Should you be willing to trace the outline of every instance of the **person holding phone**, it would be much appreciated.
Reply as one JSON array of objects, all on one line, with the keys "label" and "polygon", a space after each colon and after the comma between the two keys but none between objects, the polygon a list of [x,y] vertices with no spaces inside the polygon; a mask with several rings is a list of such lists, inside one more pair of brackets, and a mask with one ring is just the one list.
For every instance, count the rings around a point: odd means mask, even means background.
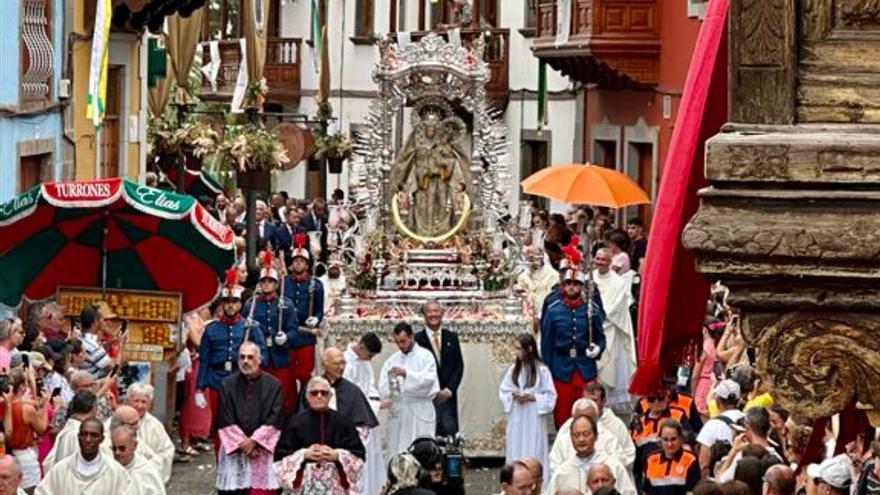
[{"label": "person holding phone", "polygon": [[23,476],[21,486],[24,490],[33,489],[40,481],[41,473],[36,444],[37,437],[47,430],[49,422],[47,402],[49,398],[48,392],[42,391],[35,400],[25,399],[29,386],[28,372],[21,368],[15,368],[9,373],[11,390],[4,395],[7,406],[7,412],[4,418],[4,431],[11,432],[6,439],[6,447],[16,459],[21,467]]}]

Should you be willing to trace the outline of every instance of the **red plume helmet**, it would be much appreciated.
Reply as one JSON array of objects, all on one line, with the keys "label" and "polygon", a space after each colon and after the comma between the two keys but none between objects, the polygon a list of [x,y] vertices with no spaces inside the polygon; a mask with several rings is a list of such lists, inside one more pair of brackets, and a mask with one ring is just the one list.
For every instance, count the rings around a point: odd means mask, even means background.
[{"label": "red plume helmet", "polygon": [[226,271],[225,276],[224,287],[230,289],[234,288],[237,284],[237,270],[234,266]]},{"label": "red plume helmet", "polygon": [[579,239],[577,235],[572,235],[571,239],[568,245],[564,246],[562,250],[565,256],[568,260],[571,268],[575,268],[580,265],[582,259],[582,255],[578,247]]},{"label": "red plume helmet", "polygon": [[305,246],[307,237],[305,233],[300,232],[295,234],[294,239],[294,246],[297,248],[304,248]]},{"label": "red plume helmet", "polygon": [[272,267],[272,263],[274,258],[272,251],[267,247],[261,254],[261,259],[262,265],[264,269],[268,269]]}]

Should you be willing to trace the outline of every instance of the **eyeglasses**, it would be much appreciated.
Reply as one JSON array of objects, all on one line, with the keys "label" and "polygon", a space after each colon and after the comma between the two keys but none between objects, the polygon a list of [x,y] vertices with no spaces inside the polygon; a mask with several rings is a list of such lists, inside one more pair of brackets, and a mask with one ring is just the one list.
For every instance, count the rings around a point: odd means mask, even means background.
[{"label": "eyeglasses", "polygon": [[329,396],[330,392],[326,390],[312,390],[308,392],[309,395],[314,397],[319,396]]},{"label": "eyeglasses", "polygon": [[664,399],[664,397],[658,396],[649,396],[648,395],[647,400],[649,403],[658,402]]}]

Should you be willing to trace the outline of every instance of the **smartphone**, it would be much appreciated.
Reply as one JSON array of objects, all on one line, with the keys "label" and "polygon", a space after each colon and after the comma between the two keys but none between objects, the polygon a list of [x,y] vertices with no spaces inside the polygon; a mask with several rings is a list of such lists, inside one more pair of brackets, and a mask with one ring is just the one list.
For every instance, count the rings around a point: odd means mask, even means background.
[{"label": "smartphone", "polygon": [[36,389],[39,393],[40,392],[43,390],[44,384],[43,379],[38,377],[35,381]]},{"label": "smartphone", "polygon": [[27,353],[23,353],[21,354],[22,358],[22,362],[26,368],[30,366],[30,361],[29,356]]},{"label": "smartphone", "polygon": [[121,335],[125,334],[127,330],[128,320],[122,320],[120,331],[119,330],[120,335]]},{"label": "smartphone", "polygon": [[58,396],[61,395],[61,387],[55,387],[52,392],[51,397],[53,398]]},{"label": "smartphone", "polygon": [[120,365],[119,364],[115,364],[117,365],[114,365],[110,373],[110,376],[114,376],[118,375],[120,369]]}]

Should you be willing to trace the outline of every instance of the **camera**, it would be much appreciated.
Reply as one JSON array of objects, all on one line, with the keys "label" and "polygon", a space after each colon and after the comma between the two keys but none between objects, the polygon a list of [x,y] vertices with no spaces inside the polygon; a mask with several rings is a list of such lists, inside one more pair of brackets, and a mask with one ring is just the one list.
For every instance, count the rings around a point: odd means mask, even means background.
[{"label": "camera", "polygon": [[439,495],[464,495],[464,475],[465,459],[462,449],[463,438],[459,435],[452,437],[425,437],[416,439],[410,446],[409,451],[419,462],[426,473],[420,486],[431,489]]}]

